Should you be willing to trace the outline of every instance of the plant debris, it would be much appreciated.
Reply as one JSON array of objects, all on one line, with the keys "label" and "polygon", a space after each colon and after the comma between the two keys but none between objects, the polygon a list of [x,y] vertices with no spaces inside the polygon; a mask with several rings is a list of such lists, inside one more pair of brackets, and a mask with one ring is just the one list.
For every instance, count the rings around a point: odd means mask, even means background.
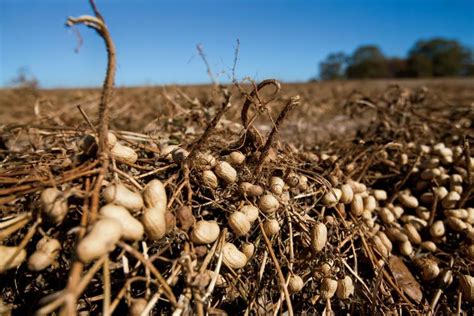
[{"label": "plant debris", "polygon": [[[214,104],[204,105],[183,93],[180,101],[170,99],[176,111],[170,120],[146,126],[139,133],[109,128],[108,117],[115,64],[113,46],[104,20],[92,1],[95,17],[68,18],[69,24],[84,23],[103,35],[109,54],[108,70],[100,103],[98,126],[93,125],[83,110],[84,121],[76,126],[3,126],[0,177],[0,254],[1,292],[0,313],[89,313],[145,315],[162,313],[172,315],[314,313],[398,314],[405,313],[471,313],[474,266],[473,132],[474,106],[446,106],[434,101],[428,89],[414,91],[394,86],[375,99],[356,91],[345,101],[344,110],[351,119],[368,123],[358,126],[354,138],[344,135],[301,148],[280,139],[286,122],[302,103],[300,96],[280,97],[281,83],[268,79],[250,87],[236,83],[232,86],[216,86]],[[259,115],[272,118],[271,129],[264,133],[257,125]],[[240,122],[226,118],[240,112]]]}]

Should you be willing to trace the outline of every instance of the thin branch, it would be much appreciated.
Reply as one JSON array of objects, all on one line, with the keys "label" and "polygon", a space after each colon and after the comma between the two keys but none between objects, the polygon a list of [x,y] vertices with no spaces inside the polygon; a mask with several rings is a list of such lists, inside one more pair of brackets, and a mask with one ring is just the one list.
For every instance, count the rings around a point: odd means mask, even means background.
[{"label": "thin branch", "polygon": [[266,234],[264,229],[262,223],[259,223],[259,227],[266,245],[276,269],[279,279],[280,287],[284,293],[288,311],[287,311],[289,316],[293,316],[293,312],[292,305],[289,293],[286,285],[286,281],[284,276],[282,272],[276,256],[272,248],[272,245]]},{"label": "thin branch", "polygon": [[218,83],[215,78],[212,71],[207,59],[207,58],[204,52],[203,46],[202,44],[198,44],[196,47],[197,50],[201,58],[205,64],[207,73],[211,80],[214,85],[217,86],[218,84]]},{"label": "thin branch", "polygon": [[224,100],[222,104],[221,108],[210,123],[209,123],[204,132],[201,136],[195,143],[192,148],[186,160],[192,161],[195,156],[203,144],[207,143],[207,141],[211,135],[212,132],[216,127],[220,120],[228,109],[230,108],[231,104],[231,96],[230,92],[226,89],[222,89],[224,96]]},{"label": "thin branch", "polygon": [[103,21],[104,21],[104,20],[97,7],[94,0],[89,0],[89,2],[94,13],[96,17]]},{"label": "thin branch", "polygon": [[237,38],[236,42],[236,46],[234,54],[234,58],[232,70],[232,82],[236,83],[236,79],[235,72],[238,60],[240,45],[240,40]]},{"label": "thin branch", "polygon": [[157,279],[162,286],[166,295],[172,304],[175,305],[177,304],[176,298],[172,290],[167,282],[161,274],[152,263],[148,260],[146,260],[144,256],[134,248],[124,242],[118,241],[118,246],[122,248],[131,254],[150,270]]},{"label": "thin branch", "polygon": [[[261,82],[256,86],[254,84],[254,88],[250,94],[246,96],[246,99],[242,108],[241,115],[242,124],[244,127],[244,129],[249,133],[243,137],[247,137],[249,143],[254,147],[260,147],[262,141],[261,136],[256,128],[252,125],[253,119],[249,119],[249,110],[251,105],[253,104],[257,111],[261,108],[275,99],[281,88],[280,84],[277,80],[273,79],[268,79]],[[274,86],[274,90],[271,98],[265,101],[261,101],[258,94],[260,90],[269,85]]]},{"label": "thin branch", "polygon": [[290,110],[291,110],[299,104],[300,97],[298,95],[291,98],[286,105],[279,115],[271,132],[262,150],[256,169],[256,173],[257,177],[258,177],[262,170],[264,162],[275,140],[275,138],[279,128],[283,122],[287,115]]}]

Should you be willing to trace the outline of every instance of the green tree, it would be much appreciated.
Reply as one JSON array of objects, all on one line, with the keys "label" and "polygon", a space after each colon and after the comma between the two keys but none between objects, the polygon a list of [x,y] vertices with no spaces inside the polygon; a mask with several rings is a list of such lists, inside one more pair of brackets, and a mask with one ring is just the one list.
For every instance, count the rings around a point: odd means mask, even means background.
[{"label": "green tree", "polygon": [[332,53],[328,55],[324,61],[319,64],[319,75],[320,79],[325,80],[329,80],[340,79],[344,78],[344,72],[347,60],[347,56],[342,52],[338,52],[336,53]]},{"label": "green tree", "polygon": [[415,43],[409,52],[408,57],[408,68],[410,76],[419,77],[433,77],[465,75],[469,73],[468,69],[473,66],[469,59],[471,54],[469,50],[457,41],[440,38],[436,38],[428,40],[421,40]]},{"label": "green tree", "polygon": [[348,67],[346,69],[346,76],[349,78],[382,78],[389,77],[390,73],[386,62],[386,58],[378,47],[373,45],[366,45],[358,48],[354,52],[349,59],[348,63]]}]

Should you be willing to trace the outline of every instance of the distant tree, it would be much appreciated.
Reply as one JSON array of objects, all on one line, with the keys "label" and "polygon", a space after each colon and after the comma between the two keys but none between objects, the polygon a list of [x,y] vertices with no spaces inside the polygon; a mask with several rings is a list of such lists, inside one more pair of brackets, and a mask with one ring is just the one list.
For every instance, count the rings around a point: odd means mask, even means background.
[{"label": "distant tree", "polygon": [[390,78],[423,77],[462,76],[474,76],[474,49],[466,46],[454,40],[449,40],[441,38],[435,38],[427,40],[421,40],[415,43],[409,52],[407,58],[392,57],[387,59],[376,45],[367,45],[358,47],[349,57],[342,52],[332,53],[327,56],[326,59],[319,64],[319,78],[323,80],[328,80],[346,78],[352,79],[363,78]]},{"label": "distant tree", "polygon": [[467,75],[470,71],[469,70],[472,66],[472,62],[469,61],[471,53],[468,49],[457,41],[440,38],[436,38],[428,40],[421,40],[415,43],[409,52],[408,57],[408,67],[409,75],[416,77],[430,77],[453,76]]},{"label": "distant tree", "polygon": [[341,52],[333,53],[328,55],[324,61],[319,64],[319,75],[320,79],[325,80],[329,80],[340,79],[344,78],[345,74],[345,70],[347,59],[346,53]]},{"label": "distant tree", "polygon": [[386,64],[388,71],[389,77],[394,78],[402,78],[407,77],[408,73],[407,63],[406,59],[398,58],[399,57],[394,57],[392,58],[386,59]]},{"label": "distant tree", "polygon": [[463,68],[462,76],[474,76],[474,49],[469,49],[468,52],[468,57]]},{"label": "distant tree", "polygon": [[388,67],[387,68],[386,58],[378,47],[373,45],[368,45],[357,48],[351,56],[348,61],[348,65],[346,69],[346,76],[349,78],[384,78],[390,75]]}]

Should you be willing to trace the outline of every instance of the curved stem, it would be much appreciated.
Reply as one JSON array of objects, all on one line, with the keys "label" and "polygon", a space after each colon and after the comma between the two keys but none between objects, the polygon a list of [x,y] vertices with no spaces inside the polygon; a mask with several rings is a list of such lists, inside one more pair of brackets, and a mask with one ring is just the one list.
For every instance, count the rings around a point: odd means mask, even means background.
[{"label": "curved stem", "polygon": [[107,160],[108,150],[106,142],[107,141],[107,137],[109,118],[108,111],[109,109],[108,104],[111,98],[113,90],[116,64],[116,49],[104,20],[100,15],[94,5],[93,7],[96,13],[97,17],[86,15],[80,16],[76,18],[72,17],[68,17],[66,25],[71,26],[78,24],[83,24],[97,31],[104,41],[106,48],[108,60],[107,65],[107,69],[99,106],[99,153],[101,162],[105,162]]},{"label": "curved stem", "polygon": [[263,148],[257,165],[255,175],[259,176],[262,170],[264,162],[274,142],[278,129],[281,125],[286,117],[289,111],[299,104],[300,97],[298,95],[291,98],[286,105],[279,115],[271,132],[267,139],[267,140]]},{"label": "curved stem", "polygon": [[72,17],[68,17],[66,25],[71,26],[78,24],[83,24],[94,29],[103,38],[106,48],[108,58],[106,75],[104,81],[99,107],[99,160],[101,164],[101,168],[94,187],[91,199],[90,222],[94,222],[97,214],[99,203],[99,194],[101,186],[107,172],[109,163],[108,155],[109,151],[107,144],[107,138],[109,119],[109,109],[108,105],[112,95],[114,83],[116,63],[116,50],[108,29],[103,18],[100,14],[93,0],[89,0],[96,17],[85,15],[76,18]]},{"label": "curved stem", "polygon": [[[249,110],[251,105],[254,104],[257,109],[267,104],[275,99],[281,88],[280,84],[277,80],[273,79],[268,79],[261,82],[257,85],[246,99],[242,108],[241,115],[242,124],[244,127],[244,129],[248,131],[248,135],[247,140],[255,147],[260,147],[262,142],[262,138],[258,131],[252,124],[252,120],[249,119]],[[258,92],[268,85],[273,85],[275,89],[273,92],[272,96],[269,100],[261,101],[259,97]],[[259,103],[257,106],[257,102]]]}]

